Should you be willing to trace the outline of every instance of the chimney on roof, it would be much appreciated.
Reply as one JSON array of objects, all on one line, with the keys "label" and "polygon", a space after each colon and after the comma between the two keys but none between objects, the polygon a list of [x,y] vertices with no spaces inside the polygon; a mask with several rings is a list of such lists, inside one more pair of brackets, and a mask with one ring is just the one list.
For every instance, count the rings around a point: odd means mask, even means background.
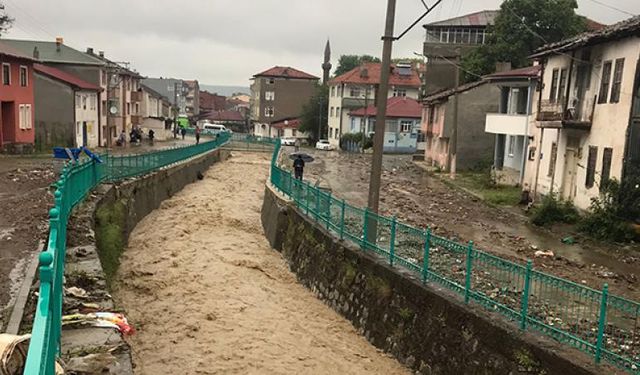
[{"label": "chimney on roof", "polygon": [[99,57],[104,58],[104,51],[99,51],[98,53]]},{"label": "chimney on roof", "polygon": [[512,69],[511,64],[511,62],[497,62],[495,68],[496,73],[500,72],[504,72],[509,71]]},{"label": "chimney on roof", "polygon": [[94,49],[92,47],[88,47],[86,50],[86,53],[92,55],[94,54]]},{"label": "chimney on roof", "polygon": [[59,52],[61,48],[60,47],[63,43],[63,38],[61,37],[56,37],[56,51],[58,51]]},{"label": "chimney on roof", "polygon": [[37,47],[38,46],[34,47],[33,54],[33,58],[37,60],[39,60],[39,51]]}]

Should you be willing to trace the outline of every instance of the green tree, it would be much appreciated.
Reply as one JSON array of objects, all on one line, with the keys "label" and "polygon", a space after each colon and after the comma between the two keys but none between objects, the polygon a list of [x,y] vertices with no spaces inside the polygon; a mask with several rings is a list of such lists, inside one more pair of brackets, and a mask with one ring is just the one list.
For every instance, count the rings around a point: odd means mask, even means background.
[{"label": "green tree", "polygon": [[[317,85],[313,95],[303,107],[301,118],[301,122],[299,130],[308,133],[312,140],[316,141],[327,134],[327,111],[329,99],[329,91],[327,86],[323,85]],[[318,127],[321,123],[321,127],[320,136],[318,133]]]},{"label": "green tree", "polygon": [[13,22],[13,18],[11,18],[8,14],[1,10],[4,10],[4,6],[1,2],[0,4],[0,36],[4,32],[10,28]]},{"label": "green tree", "polygon": [[[529,65],[528,56],[538,48],[547,43],[553,43],[586,31],[586,23],[584,17],[577,15],[575,11],[578,6],[576,0],[505,0],[502,4],[494,24],[489,30],[491,34],[486,45],[473,51],[462,59],[462,65],[463,69],[481,76],[493,72],[497,61],[510,62],[516,68]],[[479,78],[466,72],[463,79],[467,82],[475,80]]]},{"label": "green tree", "polygon": [[335,76],[338,76],[347,72],[365,63],[371,62],[375,62],[379,63],[380,59],[376,57],[368,55],[341,55],[338,62],[338,65],[334,73]]}]

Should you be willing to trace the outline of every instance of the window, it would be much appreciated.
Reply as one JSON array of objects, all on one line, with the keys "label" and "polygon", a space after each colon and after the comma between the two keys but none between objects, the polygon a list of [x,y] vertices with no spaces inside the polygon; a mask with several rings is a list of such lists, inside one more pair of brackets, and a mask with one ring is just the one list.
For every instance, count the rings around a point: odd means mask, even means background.
[{"label": "window", "polygon": [[434,123],[435,117],[435,107],[431,107],[429,110],[428,119],[428,125],[432,125]]},{"label": "window", "polygon": [[265,94],[265,100],[270,101],[276,100],[275,99],[275,92],[273,91],[266,91]]},{"label": "window", "polygon": [[89,98],[89,102],[90,110],[95,110],[96,108],[96,103],[97,99],[96,96],[92,95]]},{"label": "window", "polygon": [[335,97],[335,91],[336,87],[334,86],[332,86],[331,89],[331,97]]},{"label": "window", "polygon": [[[107,81],[107,75],[106,71],[102,70],[101,73],[101,84],[105,85]],[[171,86],[169,86],[169,91],[173,91],[173,87]]]},{"label": "window", "polygon": [[25,87],[28,85],[28,68],[25,66],[20,66],[20,86]]},{"label": "window", "polygon": [[551,89],[549,99],[551,102],[555,102],[557,97],[558,80],[559,70],[560,69],[553,69],[552,74]]},{"label": "window", "polygon": [[267,84],[273,84],[275,83],[275,79],[273,78],[268,78],[264,80]]},{"label": "window", "polygon": [[32,116],[31,108],[31,104],[20,104],[19,107],[19,128],[23,130],[31,129],[32,127],[32,123],[31,114]]},{"label": "window", "polygon": [[82,109],[85,110],[87,109],[87,97],[86,95],[82,95]]},{"label": "window", "polygon": [[359,97],[361,96],[361,92],[360,88],[351,88],[350,91],[350,96],[353,97]]},{"label": "window", "polygon": [[516,139],[516,137],[514,136],[509,135],[508,138],[509,142],[508,143],[508,155],[509,157],[513,157],[515,153]]},{"label": "window", "polygon": [[139,114],[139,103],[135,103],[134,107],[134,111],[136,112],[134,112],[136,115]]},{"label": "window", "polygon": [[585,186],[589,188],[593,187],[595,179],[595,172],[597,157],[597,146],[589,146],[588,160],[587,163],[586,177]]},{"label": "window", "polygon": [[335,113],[336,115],[336,117],[341,117],[341,111],[340,107],[336,107]]},{"label": "window", "polygon": [[548,171],[547,177],[552,177],[554,174],[555,170],[555,166],[557,158],[557,152],[558,150],[556,142],[553,142],[551,148],[551,152]]},{"label": "window", "polygon": [[602,168],[600,186],[602,186],[605,182],[609,180],[610,174],[611,165],[612,157],[612,148],[608,148],[606,146],[603,151],[603,155]]},{"label": "window", "polygon": [[622,79],[624,64],[624,58],[615,60],[615,65],[611,90],[610,103],[618,103],[620,98],[621,87]]},{"label": "window", "polygon": [[350,129],[352,133],[355,133],[356,118],[355,117],[351,117],[350,124]]},{"label": "window", "polygon": [[333,136],[333,128],[330,128],[329,131],[329,138],[332,138]]},{"label": "window", "polygon": [[565,99],[566,92],[567,76],[567,70],[565,69],[561,69],[560,74],[559,91],[557,96],[559,99],[560,103],[563,103]]},{"label": "window", "polygon": [[76,94],[75,97],[76,108],[80,109],[82,105],[81,100],[81,96],[80,94]]},{"label": "window", "polygon": [[292,136],[295,137],[297,136],[297,131],[296,129],[292,129]]},{"label": "window", "polygon": [[265,117],[274,117],[274,108],[272,107],[265,107],[265,114],[264,112]]},{"label": "window", "polygon": [[606,103],[608,96],[611,75],[612,61],[605,61],[603,67],[601,79],[601,84],[598,97],[598,104]]},{"label": "window", "polygon": [[106,100],[103,100],[101,104],[101,112],[103,116],[106,116],[107,114],[107,105]]},{"label": "window", "polygon": [[394,89],[393,94],[394,97],[406,97],[406,93],[407,94],[405,89]]},{"label": "window", "polygon": [[334,111],[334,107],[330,107],[330,117],[334,117],[335,113]]},{"label": "window", "polygon": [[131,106],[129,102],[127,102],[126,105],[126,115],[130,115],[131,111]]},{"label": "window", "polygon": [[403,133],[410,133],[412,130],[413,125],[413,121],[404,120],[400,122],[401,130],[399,130]]},{"label": "window", "polygon": [[11,83],[11,77],[10,64],[4,63],[2,65],[2,75],[3,85],[10,85]]},{"label": "window", "polygon": [[447,29],[443,29],[445,30],[442,30],[440,39],[441,43],[447,43],[449,42],[448,38],[449,34],[449,30]]}]

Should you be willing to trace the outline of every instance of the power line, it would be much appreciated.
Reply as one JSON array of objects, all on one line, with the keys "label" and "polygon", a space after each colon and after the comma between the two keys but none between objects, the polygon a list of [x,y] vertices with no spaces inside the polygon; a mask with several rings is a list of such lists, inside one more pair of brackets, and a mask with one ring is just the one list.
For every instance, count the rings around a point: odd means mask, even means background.
[{"label": "power line", "polygon": [[590,1],[610,9],[615,10],[621,13],[632,16],[636,16],[636,14],[630,12],[616,7],[605,3],[601,1],[595,0],[588,0]]},{"label": "power line", "polygon": [[51,33],[41,25],[45,24],[39,20],[11,0],[6,0],[9,5],[20,13],[25,16],[24,21],[29,24],[29,26],[33,29],[42,31],[44,34],[55,38],[55,35]]}]

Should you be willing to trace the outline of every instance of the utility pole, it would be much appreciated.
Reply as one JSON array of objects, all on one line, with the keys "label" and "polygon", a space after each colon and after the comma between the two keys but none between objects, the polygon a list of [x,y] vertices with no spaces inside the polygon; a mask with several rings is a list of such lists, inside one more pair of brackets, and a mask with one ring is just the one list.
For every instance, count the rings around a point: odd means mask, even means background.
[{"label": "utility pole", "polygon": [[174,124],[173,131],[174,139],[178,138],[177,137],[177,126],[178,128],[177,119],[178,113],[177,94],[177,82],[178,81],[174,82]]},{"label": "utility pole", "polygon": [[[377,107],[377,112],[374,137],[373,142],[373,151],[368,200],[368,207],[370,211],[376,214],[379,212],[379,200],[381,180],[382,159],[384,136],[389,77],[392,48],[394,27],[396,4],[396,0],[388,0],[386,15],[385,30],[383,38],[383,46],[380,83],[378,88]],[[374,225],[369,227],[372,238],[376,239],[377,227]]]},{"label": "utility pole", "polygon": [[458,91],[460,80],[460,70],[459,66],[460,62],[460,50],[456,48],[455,62],[455,66],[456,70],[455,77],[454,96],[453,99],[454,103],[453,114],[453,128],[451,133],[451,137],[449,143],[448,167],[450,174],[450,179],[455,179],[456,177],[457,148],[458,120]]},{"label": "utility pole", "polygon": [[322,139],[321,135],[322,131],[321,132],[322,126],[322,98],[318,98],[320,99],[318,103],[319,107],[319,112],[318,131],[318,140]]},{"label": "utility pole", "polygon": [[365,110],[364,115],[364,123],[361,127],[362,134],[361,147],[361,152],[364,153],[365,147],[366,134],[367,126],[368,114],[367,110],[368,106],[368,85],[369,84],[365,85],[365,99],[364,106]]}]

